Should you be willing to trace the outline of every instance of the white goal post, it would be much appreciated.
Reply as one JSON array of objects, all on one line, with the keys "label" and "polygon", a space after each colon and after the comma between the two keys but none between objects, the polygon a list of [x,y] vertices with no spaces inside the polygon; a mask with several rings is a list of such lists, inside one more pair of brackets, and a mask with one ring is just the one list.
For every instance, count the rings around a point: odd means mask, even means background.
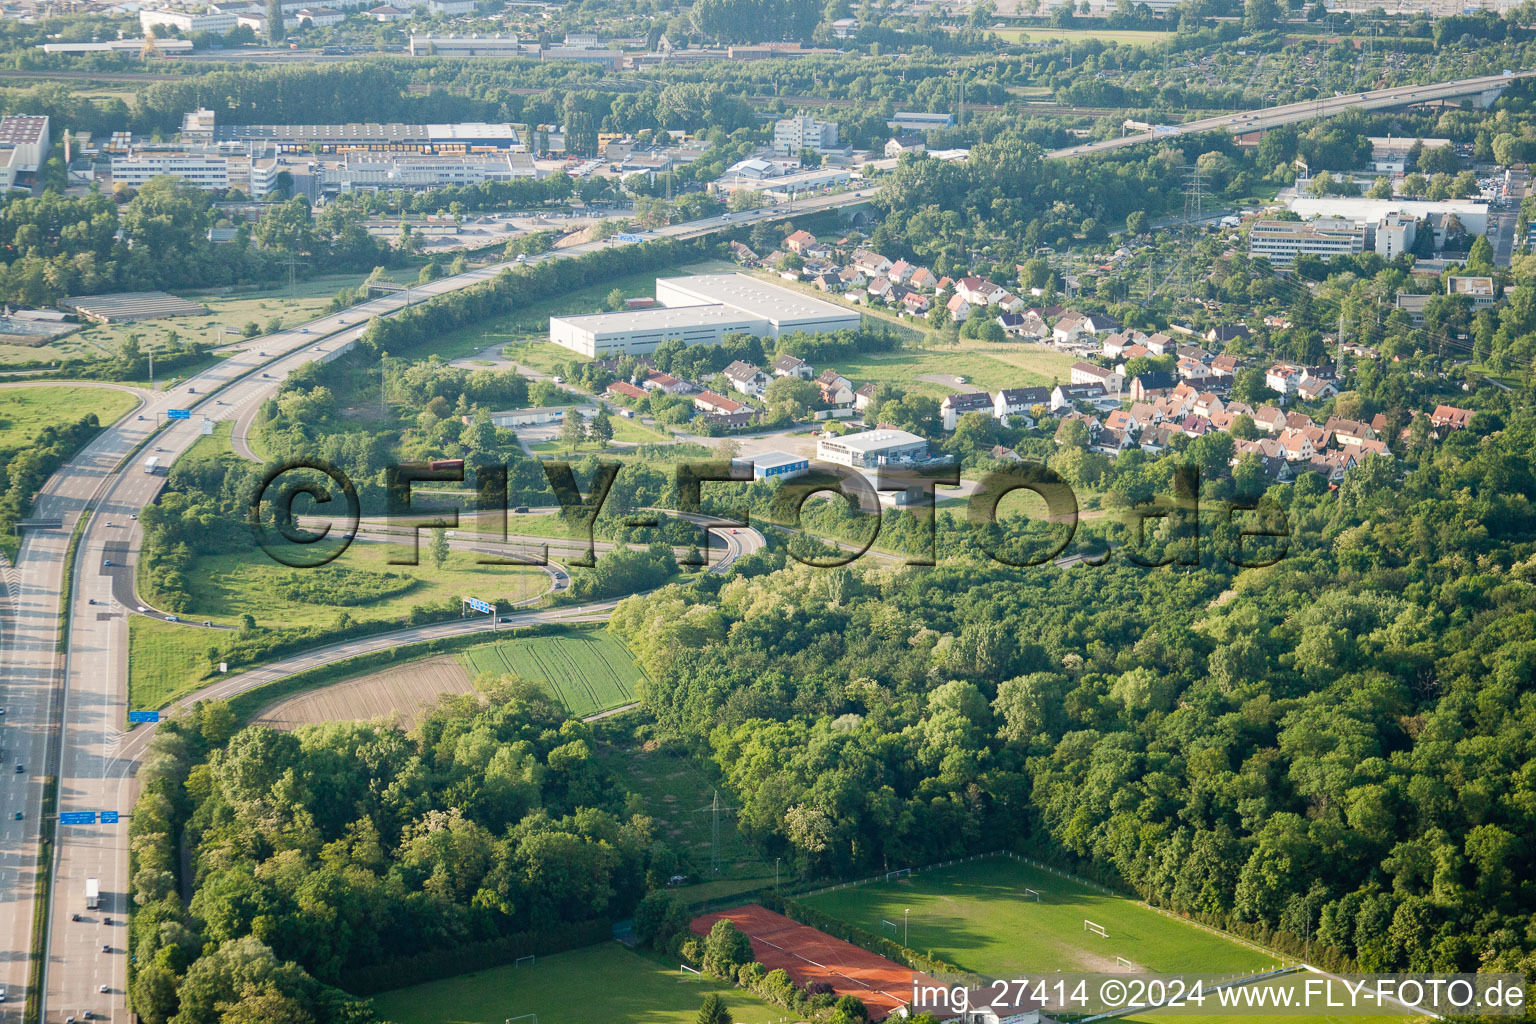
[{"label": "white goal post", "polygon": [[885,876],[885,880],[889,881],[897,878],[911,875],[911,867],[886,872]]},{"label": "white goal post", "polygon": [[530,1024],[538,1024],[538,1018],[535,1012],[515,1017],[507,1018],[505,1024],[516,1024],[516,1022],[530,1022]]},{"label": "white goal post", "polygon": [[1031,898],[1036,902],[1041,902],[1042,898],[1041,893],[1037,890],[1029,888],[1025,888],[1024,891],[1026,897]]},{"label": "white goal post", "polygon": [[886,919],[881,919],[881,923],[882,931],[888,928],[893,934],[897,934],[900,930],[896,922]]},{"label": "white goal post", "polygon": [[680,964],[680,973],[685,975],[690,974],[697,976],[702,977],[702,972],[686,964]]},{"label": "white goal post", "polygon": [[533,966],[536,962],[536,955],[528,955],[516,959],[514,962],[514,967],[521,966]]},{"label": "white goal post", "polygon": [[1084,918],[1084,930],[1091,932],[1101,937],[1108,937],[1107,930],[1101,925]]},{"label": "white goal post", "polygon": [[1128,968],[1134,969],[1135,965],[1132,962],[1125,958],[1117,955],[1116,959],[1119,964]]}]

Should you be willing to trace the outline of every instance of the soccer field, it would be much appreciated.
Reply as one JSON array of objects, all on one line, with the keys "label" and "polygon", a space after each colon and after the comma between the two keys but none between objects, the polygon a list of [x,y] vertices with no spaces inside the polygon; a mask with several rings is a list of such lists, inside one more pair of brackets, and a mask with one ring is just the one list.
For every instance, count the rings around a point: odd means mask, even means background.
[{"label": "soccer field", "polygon": [[764,1024],[793,1019],[788,1013],[728,984],[682,972],[613,942],[555,955],[538,957],[532,965],[498,967],[383,993],[373,999],[380,1017],[396,1024],[504,1024],[508,1019],[525,1024],[559,1024],[693,1024],[704,996],[718,993],[728,1004],[733,1022]]},{"label": "soccer field", "polygon": [[459,656],[471,676],[514,674],[530,682],[542,683],[564,703],[571,716],[582,717],[634,702],[642,673],[627,651],[607,630],[574,630],[560,634],[507,640],[474,647]]},{"label": "soccer field", "polygon": [[[910,874],[893,881],[846,888],[802,899],[801,903],[899,942],[904,928],[910,928],[909,948],[928,952],[967,970],[990,975],[1010,975],[1016,972],[1122,972],[1135,970],[1206,975],[1258,971],[1275,965],[1271,957],[1189,923],[1162,915],[1133,901],[1109,895],[1012,858],[995,857]],[[1084,929],[1084,918],[1104,927],[1107,938]],[[1028,888],[1042,893],[1040,903],[1025,893]]]}]

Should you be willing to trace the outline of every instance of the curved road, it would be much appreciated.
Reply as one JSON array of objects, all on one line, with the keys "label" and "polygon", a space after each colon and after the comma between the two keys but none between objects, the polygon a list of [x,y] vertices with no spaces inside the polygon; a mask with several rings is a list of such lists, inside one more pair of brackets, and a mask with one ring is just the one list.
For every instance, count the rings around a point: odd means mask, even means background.
[{"label": "curved road", "polygon": [[[162,466],[171,463],[200,437],[198,419],[166,421],[168,409],[191,409],[199,418],[249,420],[289,373],[315,358],[327,358],[354,344],[371,316],[390,315],[408,304],[403,296],[387,296],[250,343],[235,355],[164,392],[151,393],[142,407],[108,428],[50,479],[34,501],[33,518],[61,518],[66,529],[25,533],[13,576],[16,591],[6,612],[12,640],[0,648],[5,762],[22,768],[6,784],[0,805],[0,988],[7,989],[0,1022],[18,1021],[26,999],[38,878],[36,860],[45,776],[58,777],[58,812],[116,810],[124,820],[131,810],[131,754],[125,761],[128,645],[126,612],[112,599],[123,575],[130,586],[142,538],[131,516],[156,499],[165,477],[143,471],[143,458],[156,453]],[[91,1010],[98,1019],[126,1021],[127,828],[121,824],[58,827],[44,965],[44,1020],[59,1020]],[[89,509],[98,513],[84,525],[70,587],[69,638],[62,657],[57,654],[65,559],[72,528]],[[411,300],[420,301],[489,279],[508,268],[494,265],[412,288]],[[694,237],[738,226],[736,221],[717,217],[649,232],[645,237]],[[101,880],[101,910],[76,923],[86,877]],[[574,257],[606,247],[596,242],[541,255],[530,262]],[[525,614],[576,619],[583,610],[563,608]],[[241,687],[261,682],[249,673],[229,682]],[[823,196],[816,205],[834,206],[846,196]],[[377,642],[409,642],[411,630]],[[586,609],[588,615],[611,612],[611,604]],[[458,624],[427,628],[452,632]]]},{"label": "curved road", "polygon": [[[0,679],[5,680],[3,746],[8,780],[0,797],[0,984],[8,991],[0,1021],[17,1021],[25,996],[36,885],[36,855],[44,773],[59,775],[59,810],[131,810],[131,767],[150,730],[126,736],[127,631],[125,614],[111,603],[115,573],[131,573],[140,542],[138,528],[102,528],[98,519],[86,522],[71,587],[69,642],[61,659],[57,654],[68,530],[29,532],[22,540],[13,578],[17,588],[8,611],[12,641],[0,647]],[[169,463],[199,436],[192,421],[160,427],[168,408],[193,408],[212,419],[249,418],[289,372],[316,356],[353,344],[363,328],[358,318],[393,313],[406,303],[393,295],[264,339],[172,389],[149,396],[141,412],[112,425],[48,481],[34,505],[34,518],[62,518],[69,528],[90,508],[121,518],[154,500],[164,477],[143,473],[135,450],[157,431]],[[125,826],[59,826],[54,870],[56,896],[46,941],[45,1019],[56,1020],[91,1009],[103,1020],[126,1021],[124,929],[120,923],[127,907]],[[1261,129],[1335,114],[1350,108],[1374,109],[1475,94],[1536,73],[1519,73],[1381,90],[1204,119],[1161,133],[1146,133],[1053,151],[1049,159],[1089,155],[1189,132]],[[763,220],[864,203],[879,191],[867,185],[841,194],[813,196],[782,208],[705,219],[643,233],[642,238],[693,238]],[[451,622],[320,650],[221,682],[199,696],[225,695],[378,643],[391,645],[462,628]],[[87,876],[103,880],[103,916],[114,920],[70,921]],[[494,266],[412,288],[412,299],[424,299],[490,278],[504,268]],[[530,623],[554,616],[607,615],[612,602],[524,613]],[[568,258],[606,246],[598,242],[540,255],[536,260]],[[108,543],[127,565],[106,567]],[[117,465],[132,452],[136,464]]]}]

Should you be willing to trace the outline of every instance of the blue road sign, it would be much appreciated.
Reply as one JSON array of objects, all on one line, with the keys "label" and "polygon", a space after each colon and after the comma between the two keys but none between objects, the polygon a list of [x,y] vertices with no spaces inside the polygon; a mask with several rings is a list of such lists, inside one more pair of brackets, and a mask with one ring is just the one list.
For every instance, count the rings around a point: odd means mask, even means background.
[{"label": "blue road sign", "polygon": [[189,420],[191,415],[190,409],[180,409],[172,408],[167,411],[168,419],[175,420]]},{"label": "blue road sign", "polygon": [[88,812],[61,812],[59,817],[60,823],[66,825],[84,825],[95,824],[97,816],[93,810]]},{"label": "blue road sign", "polygon": [[128,719],[130,723],[157,723],[159,720],[159,712],[155,711],[130,711],[128,714]]},{"label": "blue road sign", "polygon": [[117,824],[119,821],[119,813],[116,811],[102,811],[100,814],[100,822],[103,824]]},{"label": "blue road sign", "polygon": [[467,598],[466,601],[471,608],[476,611],[487,614],[493,614],[494,610],[490,604],[481,600],[474,598]]}]

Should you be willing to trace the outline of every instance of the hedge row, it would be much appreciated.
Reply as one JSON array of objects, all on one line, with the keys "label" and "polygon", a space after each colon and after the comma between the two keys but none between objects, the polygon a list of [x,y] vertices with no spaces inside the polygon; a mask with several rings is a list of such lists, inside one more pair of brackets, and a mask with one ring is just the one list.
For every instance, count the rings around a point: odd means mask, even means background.
[{"label": "hedge row", "polygon": [[467,971],[508,964],[526,955],[547,955],[592,945],[609,940],[612,935],[612,920],[601,919],[567,924],[540,931],[524,932],[484,941],[428,952],[346,972],[340,978],[340,988],[355,995],[370,996],[385,991],[455,976]]}]

